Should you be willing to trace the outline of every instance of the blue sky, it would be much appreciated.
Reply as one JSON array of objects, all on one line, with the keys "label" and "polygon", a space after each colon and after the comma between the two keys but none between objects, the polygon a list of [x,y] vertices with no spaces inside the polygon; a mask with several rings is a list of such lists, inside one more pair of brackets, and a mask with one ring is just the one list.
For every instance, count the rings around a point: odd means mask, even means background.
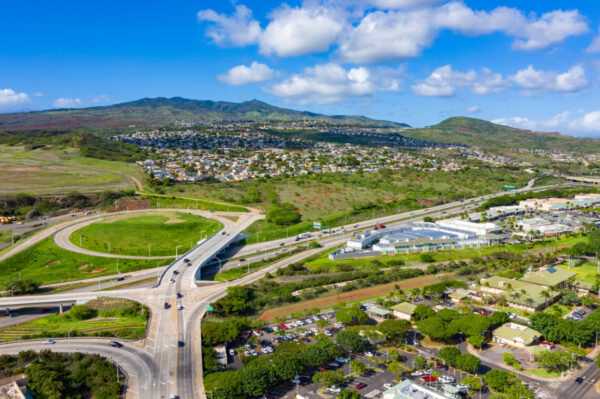
[{"label": "blue sky", "polygon": [[450,116],[466,115],[533,130],[556,131],[581,136],[600,137],[599,79],[600,75],[600,5],[590,1],[544,1],[342,0],[312,0],[287,2],[253,1],[174,1],[102,2],[60,1],[58,5],[40,1],[0,3],[3,22],[0,26],[0,112],[103,105],[156,96],[174,96],[239,102],[255,98],[276,105],[331,114],[358,114],[422,126],[434,124]]}]

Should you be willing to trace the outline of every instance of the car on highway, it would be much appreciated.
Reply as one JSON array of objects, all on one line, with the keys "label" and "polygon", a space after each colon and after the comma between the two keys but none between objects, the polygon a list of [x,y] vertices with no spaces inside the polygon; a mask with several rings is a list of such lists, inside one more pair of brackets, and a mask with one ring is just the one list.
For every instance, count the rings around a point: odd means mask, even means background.
[{"label": "car on highway", "polygon": [[187,257],[185,260],[184,258],[184,263],[189,263],[190,261]]},{"label": "car on highway", "polygon": [[356,390],[360,390],[366,387],[367,385],[368,384],[362,382],[358,384],[355,387]]},{"label": "car on highway", "polygon": [[169,399],[179,399],[179,396],[174,394],[170,394]]},{"label": "car on highway", "polygon": [[177,310],[182,310],[183,308],[182,304],[178,304],[177,306]]},{"label": "car on highway", "polygon": [[119,348],[123,346],[122,344],[116,341],[110,341],[109,344],[109,346],[117,348]]},{"label": "car on highway", "polygon": [[51,339],[47,339],[43,341],[43,344],[55,344],[55,341]]},{"label": "car on highway", "polygon": [[117,278],[116,281],[121,281],[125,280],[125,277],[121,276]]},{"label": "car on highway", "polygon": [[174,283],[175,281],[172,277],[170,280],[170,283]]},{"label": "car on highway", "polygon": [[182,298],[183,296],[183,294],[181,293],[177,293],[177,298]]},{"label": "car on highway", "polygon": [[165,309],[169,309],[170,305],[168,302],[166,302],[163,304],[163,308]]},{"label": "car on highway", "polygon": [[178,341],[178,347],[183,347],[185,345],[183,341]]}]

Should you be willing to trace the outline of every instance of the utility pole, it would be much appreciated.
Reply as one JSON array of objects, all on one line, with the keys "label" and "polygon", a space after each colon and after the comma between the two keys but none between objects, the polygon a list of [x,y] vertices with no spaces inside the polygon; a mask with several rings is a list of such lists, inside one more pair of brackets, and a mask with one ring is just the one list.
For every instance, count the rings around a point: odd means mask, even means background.
[{"label": "utility pole", "polygon": [[121,274],[119,272],[119,262],[117,258],[116,264],[117,274]]},{"label": "utility pole", "polygon": [[151,245],[149,242],[148,247],[148,256],[151,256]]}]

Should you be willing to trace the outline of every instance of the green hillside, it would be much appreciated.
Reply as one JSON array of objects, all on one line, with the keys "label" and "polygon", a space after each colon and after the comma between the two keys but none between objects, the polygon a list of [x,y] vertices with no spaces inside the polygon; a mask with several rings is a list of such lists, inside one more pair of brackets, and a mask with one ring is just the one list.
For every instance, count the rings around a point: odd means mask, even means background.
[{"label": "green hillside", "polygon": [[196,100],[176,97],[172,98],[146,98],[135,101],[107,106],[78,109],[64,109],[33,112],[0,114],[0,130],[20,130],[58,129],[67,130],[84,129],[99,135],[111,135],[115,133],[115,129],[124,131],[132,127],[147,127],[172,126],[177,121],[197,122],[219,120],[282,121],[320,121],[332,124],[345,124],[390,127],[407,126],[396,122],[379,121],[360,116],[330,116],[276,107],[257,100],[238,103]]},{"label": "green hillside", "polygon": [[521,148],[551,150],[561,150],[583,152],[595,152],[600,150],[600,140],[594,139],[573,137],[556,133],[545,133],[513,128],[478,119],[462,117],[454,117],[441,122],[435,125],[419,129],[406,130],[401,133],[405,136],[423,140],[436,141],[442,143],[450,143],[470,145],[492,150],[516,149]]},{"label": "green hillside", "polygon": [[587,138],[577,138],[557,133],[543,133],[513,128],[478,119],[463,117],[452,117],[436,125],[424,128],[402,131],[403,136],[424,140],[446,143],[453,143],[479,147],[491,150],[514,149],[524,148],[529,149],[562,150],[582,152],[595,152],[600,151],[600,140]]}]

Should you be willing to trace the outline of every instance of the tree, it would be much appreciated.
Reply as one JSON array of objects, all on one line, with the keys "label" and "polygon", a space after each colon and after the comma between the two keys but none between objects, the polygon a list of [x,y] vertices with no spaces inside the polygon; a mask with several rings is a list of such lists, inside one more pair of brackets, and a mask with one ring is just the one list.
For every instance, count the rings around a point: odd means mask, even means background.
[{"label": "tree", "polygon": [[21,280],[14,280],[10,281],[5,284],[5,289],[13,295],[21,295],[32,294],[38,291],[39,287],[39,283],[38,283],[33,280],[29,279],[25,279]]},{"label": "tree", "polygon": [[281,380],[287,380],[292,378],[301,373],[304,369],[300,356],[298,354],[289,352],[283,352],[274,355],[272,359],[272,365],[275,373],[277,377]]},{"label": "tree", "polygon": [[483,345],[485,342],[485,337],[481,335],[472,335],[474,336],[470,336],[467,341],[468,341],[469,344],[478,349],[480,349]]},{"label": "tree", "polygon": [[346,308],[341,309],[336,312],[336,320],[343,323],[347,325],[356,325],[365,324],[370,319],[365,312],[357,307],[352,307]]},{"label": "tree", "polygon": [[512,365],[516,360],[515,356],[511,353],[507,352],[503,352],[502,356],[504,363],[509,364],[507,365]]},{"label": "tree", "polygon": [[420,256],[420,261],[424,263],[430,263],[435,262],[435,258],[429,253],[422,253]]},{"label": "tree", "polygon": [[400,362],[397,361],[390,363],[387,368],[387,372],[388,371],[395,375],[397,380],[403,373],[404,373],[405,369],[403,365]]},{"label": "tree", "polygon": [[562,371],[566,371],[569,367],[570,363],[572,359],[571,355],[567,352],[563,350],[559,350],[555,352],[549,351],[545,351],[537,358],[537,362],[544,368],[549,371],[553,371],[557,372]]},{"label": "tree", "polygon": [[426,367],[427,361],[424,357],[419,355],[420,356],[415,356],[412,360],[412,362],[414,362],[416,368],[418,369]]},{"label": "tree", "polygon": [[318,372],[313,375],[312,381],[319,384],[319,386],[324,387],[328,387],[334,385],[338,385],[344,382],[344,375],[341,369],[335,370],[329,370],[322,372]]},{"label": "tree", "polygon": [[413,313],[412,318],[413,321],[417,321],[426,319],[435,315],[436,313],[432,308],[426,305],[420,304],[421,305],[417,305]]},{"label": "tree", "polygon": [[476,373],[480,363],[480,359],[472,354],[462,354],[457,357],[455,362],[457,368],[472,374]]},{"label": "tree", "polygon": [[241,286],[232,286],[227,288],[227,294],[213,304],[214,311],[215,313],[229,316],[243,316],[252,308],[250,302],[252,298],[252,292],[249,288]]},{"label": "tree", "polygon": [[226,320],[222,322],[217,322],[207,321],[202,323],[201,331],[202,335],[202,343],[211,346],[219,343],[223,343],[231,339],[235,339],[239,333],[237,326],[231,320]]},{"label": "tree", "polygon": [[263,394],[272,384],[275,380],[270,367],[257,363],[252,363],[241,370],[243,388],[244,392],[247,396],[257,396]]},{"label": "tree", "polygon": [[494,390],[500,392],[506,392],[512,384],[519,380],[517,380],[514,374],[498,369],[492,369],[485,374],[484,379],[487,385],[488,385]]},{"label": "tree", "polygon": [[482,389],[483,385],[480,379],[472,377],[466,377],[461,380],[461,384],[466,385],[467,385],[473,390],[478,391]]},{"label": "tree", "polygon": [[350,369],[359,375],[361,375],[367,370],[367,366],[364,363],[357,359],[355,359],[350,361]]},{"label": "tree", "polygon": [[331,340],[324,338],[312,345],[308,345],[301,355],[303,363],[307,367],[314,367],[328,362],[339,356],[339,349]]},{"label": "tree", "polygon": [[356,331],[350,330],[342,330],[336,337],[336,342],[345,352],[349,352],[350,350],[354,353],[359,353],[364,352],[365,348],[365,344],[364,340]]},{"label": "tree", "polygon": [[428,336],[432,339],[437,340],[447,341],[458,333],[458,326],[454,323],[450,323],[442,318],[438,313],[436,315],[426,319],[416,322],[420,332]]},{"label": "tree", "polygon": [[455,365],[456,359],[461,353],[461,352],[458,348],[451,346],[446,346],[439,350],[439,357],[444,360],[447,364],[451,365]]},{"label": "tree", "polygon": [[337,395],[337,399],[361,399],[362,397],[358,391],[351,389],[345,388],[340,391],[341,392]]},{"label": "tree", "polygon": [[279,226],[283,226],[292,225],[301,222],[301,216],[299,212],[295,209],[294,205],[288,203],[274,204],[266,213],[266,222],[274,224]]},{"label": "tree", "polygon": [[97,310],[93,309],[86,305],[73,305],[68,312],[68,316],[76,320],[87,320],[92,318],[97,315]]},{"label": "tree", "polygon": [[386,335],[387,341],[396,342],[403,340],[406,334],[411,328],[411,324],[407,320],[393,319],[387,319],[380,323],[377,327],[379,331]]}]

